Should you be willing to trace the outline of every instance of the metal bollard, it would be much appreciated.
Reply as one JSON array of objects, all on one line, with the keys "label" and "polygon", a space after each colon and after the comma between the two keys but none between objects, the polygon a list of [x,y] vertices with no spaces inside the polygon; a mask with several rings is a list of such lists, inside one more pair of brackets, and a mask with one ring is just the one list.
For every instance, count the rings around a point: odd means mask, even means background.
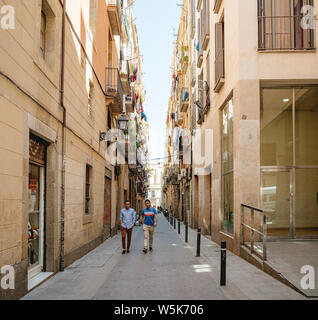
[{"label": "metal bollard", "polygon": [[179,236],[181,232],[181,223],[179,219],[178,221],[178,232]]},{"label": "metal bollard", "polygon": [[221,268],[220,285],[222,286],[226,286],[226,259],[227,251],[226,253],[227,244],[226,242],[222,242],[221,245]]},{"label": "metal bollard", "polygon": [[174,219],[173,224],[175,230],[176,228],[176,217],[174,215]]},{"label": "metal bollard", "polygon": [[186,221],[185,226],[185,242],[188,243],[188,224]]},{"label": "metal bollard", "polygon": [[195,256],[200,257],[200,253],[201,241],[201,230],[202,229],[198,228],[197,235],[197,255]]}]

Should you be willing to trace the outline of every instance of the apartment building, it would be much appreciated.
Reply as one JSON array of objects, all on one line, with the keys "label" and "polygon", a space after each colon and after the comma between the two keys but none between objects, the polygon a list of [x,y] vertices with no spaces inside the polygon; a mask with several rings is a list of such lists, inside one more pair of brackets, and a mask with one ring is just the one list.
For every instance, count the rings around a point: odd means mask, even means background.
[{"label": "apartment building", "polygon": [[[9,4],[13,5],[15,25],[14,29],[0,30],[0,106],[2,115],[0,121],[0,151],[1,157],[0,174],[2,181],[0,192],[0,266],[13,266],[15,271],[15,290],[0,290],[0,299],[18,298],[51,275],[65,268],[118,232],[119,212],[125,199],[130,199],[135,205],[140,194],[137,190],[137,183],[142,177],[142,184],[146,179],[145,166],[141,165],[137,171],[127,165],[121,165],[107,161],[106,149],[113,145],[113,140],[105,141],[109,129],[124,129],[128,121],[142,123],[142,117],[135,98],[135,91],[143,98],[141,65],[134,71],[133,61],[126,57],[133,52],[139,54],[137,32],[132,18],[131,1],[107,0],[34,0],[30,1],[0,1],[0,5]],[[140,143],[146,151],[147,140]],[[122,46],[128,47],[124,56]],[[122,68],[126,59],[126,70]],[[141,58],[134,56],[139,63]]]},{"label": "apartment building", "polygon": [[[189,101],[193,100],[190,95],[197,95],[189,106],[193,116],[192,128],[200,129],[200,136],[198,141],[198,129],[192,134],[192,202],[189,220],[192,227],[200,227],[205,235],[209,235],[217,242],[226,241],[229,249],[240,255],[247,256],[243,244],[247,246],[249,254],[258,256],[266,261],[272,240],[295,240],[318,239],[318,206],[317,201],[318,179],[318,130],[318,82],[317,23],[318,1],[314,0],[214,0],[184,1],[188,4],[195,3],[197,11],[194,15],[187,11],[188,26],[193,25],[192,18],[196,19],[197,55],[191,58],[189,64],[196,65],[195,89],[189,92]],[[197,164],[194,158],[201,151],[205,156],[205,163]],[[212,133],[214,138],[211,143],[204,138]],[[279,244],[283,249],[284,241]]]},{"label": "apartment building", "polygon": [[151,170],[150,168],[149,187],[148,198],[151,202],[153,206],[157,208],[158,207],[162,206],[162,199],[161,194],[162,184],[163,164],[159,162],[158,163],[154,163],[150,165]]}]

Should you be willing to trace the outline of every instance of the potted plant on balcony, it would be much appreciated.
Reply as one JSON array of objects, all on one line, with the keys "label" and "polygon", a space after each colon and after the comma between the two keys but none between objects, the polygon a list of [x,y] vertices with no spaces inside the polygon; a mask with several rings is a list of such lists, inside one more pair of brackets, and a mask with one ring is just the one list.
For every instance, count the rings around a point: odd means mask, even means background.
[{"label": "potted plant on balcony", "polygon": [[125,72],[121,72],[120,75],[121,78],[125,78],[125,80],[128,76]]}]

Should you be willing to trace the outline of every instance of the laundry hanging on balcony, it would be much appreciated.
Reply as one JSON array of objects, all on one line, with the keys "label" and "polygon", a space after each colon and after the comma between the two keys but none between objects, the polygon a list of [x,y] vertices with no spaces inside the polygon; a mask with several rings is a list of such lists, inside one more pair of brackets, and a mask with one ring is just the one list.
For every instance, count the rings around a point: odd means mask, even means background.
[{"label": "laundry hanging on balcony", "polygon": [[145,120],[145,122],[149,122],[147,120],[147,117],[144,111],[143,113],[142,111],[141,116],[142,120]]},{"label": "laundry hanging on balcony", "polygon": [[132,82],[136,82],[138,74],[138,67],[134,67],[136,66],[133,64],[132,65],[132,74],[131,78]]}]

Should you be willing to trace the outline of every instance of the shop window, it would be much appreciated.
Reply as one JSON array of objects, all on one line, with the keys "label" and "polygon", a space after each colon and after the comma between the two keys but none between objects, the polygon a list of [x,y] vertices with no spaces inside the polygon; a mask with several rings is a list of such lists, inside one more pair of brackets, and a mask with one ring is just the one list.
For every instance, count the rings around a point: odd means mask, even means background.
[{"label": "shop window", "polygon": [[30,280],[44,269],[44,264],[45,231],[44,229],[45,221],[45,204],[44,206],[45,182],[46,150],[47,144],[40,139],[30,134],[29,147],[29,175],[28,198],[28,275]]},{"label": "shop window", "polygon": [[263,89],[262,93],[261,110],[261,166],[283,166],[292,165],[293,159],[293,134],[292,117],[293,95],[292,89],[278,88],[274,89]]},{"label": "shop window", "polygon": [[223,221],[223,231],[232,235],[234,231],[233,227],[234,225],[234,170],[233,145],[233,115],[234,117],[233,108],[233,103],[232,98],[225,106],[222,112],[222,181]]}]

